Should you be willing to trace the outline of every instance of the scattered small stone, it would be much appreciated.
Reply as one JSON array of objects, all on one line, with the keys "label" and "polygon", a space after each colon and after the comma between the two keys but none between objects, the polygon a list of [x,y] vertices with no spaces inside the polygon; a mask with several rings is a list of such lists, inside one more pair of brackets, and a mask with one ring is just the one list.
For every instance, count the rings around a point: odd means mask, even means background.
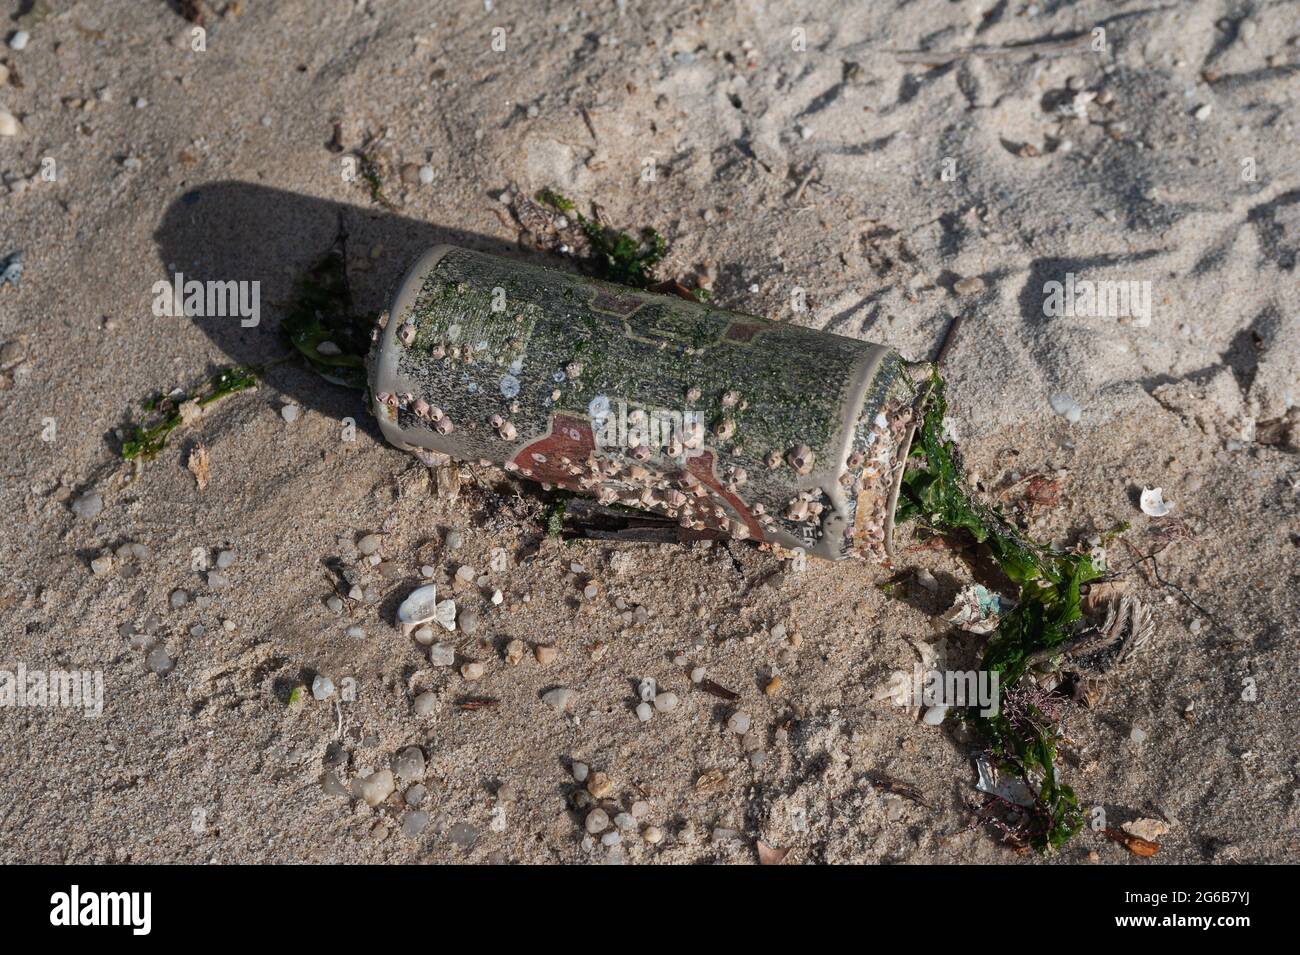
[{"label": "scattered small stone", "polygon": [[169,599],[170,605],[173,609],[178,609],[188,603],[189,599],[189,595],[185,590],[177,589],[172,592]]},{"label": "scattered small stone", "polygon": [[433,183],[435,176],[435,172],[432,166],[426,164],[421,166],[418,171],[419,180],[421,184],[428,185]]},{"label": "scattered small stone", "polygon": [[209,589],[219,592],[228,588],[230,583],[229,578],[225,575],[215,571],[210,571],[206,576],[206,581]]},{"label": "scattered small stone", "polygon": [[227,569],[234,564],[236,557],[234,552],[230,550],[223,550],[218,553],[215,561],[217,569],[222,570]]},{"label": "scattered small stone", "polygon": [[300,418],[301,410],[297,405],[291,404],[287,404],[281,407],[280,412],[282,418],[286,423],[291,424],[295,422]]},{"label": "scattered small stone", "polygon": [[638,704],[635,711],[638,718],[641,722],[648,722],[653,717],[654,709],[650,703],[642,701]]},{"label": "scattered small stone", "polygon": [[416,783],[409,788],[405,794],[404,798],[407,805],[414,807],[421,805],[427,797],[428,793],[427,787],[421,783]]},{"label": "scattered small stone", "polygon": [[161,676],[170,673],[174,667],[174,660],[159,643],[153,647],[146,656],[146,667],[152,672]]},{"label": "scattered small stone", "polygon": [[961,296],[968,296],[977,295],[983,292],[986,288],[986,284],[983,279],[977,276],[972,276],[959,279],[954,283],[953,288],[956,293]]},{"label": "scattered small stone", "polygon": [[416,746],[409,746],[398,752],[394,758],[393,769],[397,777],[406,782],[413,782],[423,777],[425,770],[425,758],[422,750]]},{"label": "scattered small stone", "polygon": [[6,109],[0,107],[0,137],[16,137],[20,129],[19,123],[16,117]]},{"label": "scattered small stone", "polygon": [[694,667],[690,674],[690,679],[692,683],[697,684],[702,683],[707,676],[707,672],[705,668],[701,666]]},{"label": "scattered small stone", "polygon": [[382,541],[380,536],[375,534],[367,534],[358,539],[357,544],[357,549],[362,555],[367,556],[374,554],[378,551],[381,545]]},{"label": "scattered small stone", "polygon": [[442,667],[448,667],[454,665],[456,653],[454,648],[446,644],[433,644],[430,648],[430,661],[432,665]]},{"label": "scattered small stone", "polygon": [[329,677],[318,673],[314,678],[312,684],[311,691],[314,698],[319,701],[324,701],[331,697],[335,691],[335,685]]},{"label": "scattered small stone", "polygon": [[413,639],[419,644],[427,646],[432,644],[434,637],[434,632],[432,628],[427,626],[423,626],[418,628],[412,632]]},{"label": "scattered small stone", "polygon": [[616,831],[608,831],[601,835],[601,842],[604,847],[613,847],[621,844],[621,835]]},{"label": "scattered small stone", "polygon": [[462,608],[457,619],[457,623],[463,633],[469,635],[473,635],[479,629],[480,619],[477,612],[468,608]]},{"label": "scattered small stone", "polygon": [[436,693],[431,691],[427,691],[418,695],[415,699],[413,708],[417,716],[427,716],[431,714],[436,707],[438,701],[438,697]]},{"label": "scattered small stone", "polygon": [[28,31],[24,30],[18,30],[12,36],[9,41],[9,45],[11,49],[17,52],[23,51],[27,46],[30,40],[30,35]]},{"label": "scattered small stone", "polygon": [[101,495],[97,492],[87,492],[74,500],[71,506],[73,512],[78,518],[89,520],[98,516],[104,507]]},{"label": "scattered small stone", "polygon": [[345,629],[345,635],[351,638],[359,640],[364,640],[366,637],[366,632],[360,625],[351,625]]},{"label": "scattered small stone", "polygon": [[587,832],[594,835],[604,832],[610,826],[610,822],[607,812],[600,808],[594,808],[585,818],[584,826]]},{"label": "scattered small stone", "polygon": [[401,826],[402,834],[408,837],[418,836],[427,827],[429,820],[429,812],[421,810],[415,810],[404,815]]},{"label": "scattered small stone", "polygon": [[91,560],[90,564],[93,575],[102,576],[107,574],[111,571],[113,564],[113,559],[111,555],[104,554]]},{"label": "scattered small stone", "polygon": [[450,530],[446,536],[445,541],[446,548],[453,551],[458,550],[463,546],[463,534],[457,530]]},{"label": "scattered small stone", "polygon": [[766,752],[759,750],[749,753],[749,761],[753,769],[760,770],[764,768],[768,761],[768,756]]},{"label": "scattered small stone", "polygon": [[638,695],[641,701],[646,702],[650,702],[655,698],[657,690],[657,685],[654,678],[645,678],[640,681],[638,688]]},{"label": "scattered small stone", "polygon": [[1199,122],[1204,122],[1210,117],[1213,108],[1211,104],[1207,103],[1199,106],[1193,113],[1194,118]]},{"label": "scattered small stone", "polygon": [[327,599],[326,604],[329,609],[336,614],[340,614],[344,607],[342,599],[337,596],[332,596]]},{"label": "scattered small stone", "polygon": [[596,799],[602,799],[612,795],[615,787],[613,782],[608,775],[603,772],[597,772],[589,776],[586,787],[588,792]]},{"label": "scattered small stone", "polygon": [[1148,739],[1148,735],[1146,731],[1140,727],[1134,725],[1129,733],[1131,741],[1139,745],[1143,743]]},{"label": "scattered small stone", "polygon": [[505,651],[505,659],[507,663],[512,666],[518,665],[522,660],[526,652],[526,646],[523,641],[516,639],[512,639],[507,645]]},{"label": "scattered small stone", "polygon": [[764,687],[764,693],[769,697],[773,697],[778,694],[782,686],[782,678],[774,675]]},{"label": "scattered small stone", "polygon": [[389,770],[381,770],[366,777],[353,780],[353,793],[357,798],[361,798],[372,808],[382,804],[396,789],[393,773]]},{"label": "scattered small stone", "polygon": [[734,733],[738,735],[743,735],[748,732],[751,726],[751,718],[749,714],[743,711],[737,711],[728,719],[728,728]]},{"label": "scattered small stone", "polygon": [[504,599],[503,592],[499,589],[497,589],[492,592],[491,599],[492,604],[498,606],[503,603]]},{"label": "scattered small stone", "polygon": [[1049,402],[1054,412],[1067,420],[1070,424],[1078,423],[1081,418],[1082,408],[1070,395],[1062,393],[1050,395]]},{"label": "scattered small stone", "polygon": [[554,662],[558,657],[558,651],[556,647],[548,645],[537,645],[534,649],[534,656],[538,663],[543,666],[548,666]]},{"label": "scattered small stone", "polygon": [[656,845],[663,841],[664,834],[661,828],[657,826],[652,825],[646,827],[642,833],[642,837],[647,844]]},{"label": "scattered small stone", "polygon": [[566,710],[573,702],[576,698],[576,694],[574,690],[562,687],[558,687],[545,693],[542,698],[543,702],[557,710]]},{"label": "scattered small stone", "polygon": [[677,707],[679,700],[676,694],[671,692],[664,692],[656,695],[653,704],[655,709],[662,713],[668,713],[673,711]]},{"label": "scattered small stone", "polygon": [[461,676],[468,681],[476,681],[482,678],[485,672],[485,668],[482,663],[475,661],[469,661],[460,668]]},{"label": "scattered small stone", "polygon": [[582,783],[588,778],[589,772],[589,767],[586,763],[576,761],[571,764],[571,772],[576,782]]},{"label": "scattered small stone", "polygon": [[927,708],[923,716],[923,721],[926,725],[937,726],[941,724],[945,718],[949,707],[943,704],[937,704]]}]

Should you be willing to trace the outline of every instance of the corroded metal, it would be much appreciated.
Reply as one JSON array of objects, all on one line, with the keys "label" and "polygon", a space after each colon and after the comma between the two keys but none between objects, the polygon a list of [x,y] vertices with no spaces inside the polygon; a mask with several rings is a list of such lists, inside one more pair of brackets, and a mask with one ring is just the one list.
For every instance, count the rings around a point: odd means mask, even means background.
[{"label": "corroded metal", "polygon": [[913,420],[916,389],[906,361],[886,347],[449,246],[428,251],[403,279],[369,359],[373,408],[388,440],[431,461],[440,455],[495,464],[528,479],[674,518],[687,528],[752,539],[831,560],[853,555],[885,561],[892,544],[892,514]]}]

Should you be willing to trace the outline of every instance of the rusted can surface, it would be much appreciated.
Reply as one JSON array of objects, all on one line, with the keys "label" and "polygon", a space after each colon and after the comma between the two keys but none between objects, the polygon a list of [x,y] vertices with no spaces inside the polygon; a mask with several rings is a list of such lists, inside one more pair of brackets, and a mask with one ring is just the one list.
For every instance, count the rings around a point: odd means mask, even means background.
[{"label": "rusted can surface", "polygon": [[495,464],[530,480],[674,518],[684,527],[760,541],[834,561],[851,555],[885,561],[892,546],[892,517],[913,422],[916,388],[907,362],[886,347],[450,246],[439,246],[426,253],[403,279],[369,359],[372,408],[388,441],[431,461],[437,455]]}]

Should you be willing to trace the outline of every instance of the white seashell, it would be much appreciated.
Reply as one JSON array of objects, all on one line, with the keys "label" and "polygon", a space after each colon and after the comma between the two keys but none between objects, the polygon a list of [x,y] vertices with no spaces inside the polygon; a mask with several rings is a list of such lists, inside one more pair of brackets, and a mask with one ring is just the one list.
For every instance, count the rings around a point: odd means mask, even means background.
[{"label": "white seashell", "polygon": [[1166,502],[1163,498],[1162,488],[1158,487],[1152,488],[1147,487],[1143,490],[1140,496],[1140,508],[1146,514],[1153,517],[1160,517],[1167,516],[1173,508],[1173,502]]},{"label": "white seashell", "polygon": [[413,626],[425,623],[436,618],[438,609],[436,597],[437,593],[436,585],[430,584],[419,587],[412,591],[399,606],[397,613],[398,624]]}]

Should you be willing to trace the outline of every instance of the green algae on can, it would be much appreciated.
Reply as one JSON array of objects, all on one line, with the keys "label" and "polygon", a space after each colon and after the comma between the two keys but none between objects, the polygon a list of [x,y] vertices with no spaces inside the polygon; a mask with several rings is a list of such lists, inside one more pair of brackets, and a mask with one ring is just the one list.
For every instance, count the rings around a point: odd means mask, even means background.
[{"label": "green algae on can", "polygon": [[915,367],[883,346],[455,247],[438,245],[419,259],[401,282],[369,357],[371,400],[385,438],[431,463],[446,457],[497,465],[524,478],[672,518],[689,530],[763,542],[778,550],[837,560],[851,555],[888,563],[898,491],[915,423]]}]

